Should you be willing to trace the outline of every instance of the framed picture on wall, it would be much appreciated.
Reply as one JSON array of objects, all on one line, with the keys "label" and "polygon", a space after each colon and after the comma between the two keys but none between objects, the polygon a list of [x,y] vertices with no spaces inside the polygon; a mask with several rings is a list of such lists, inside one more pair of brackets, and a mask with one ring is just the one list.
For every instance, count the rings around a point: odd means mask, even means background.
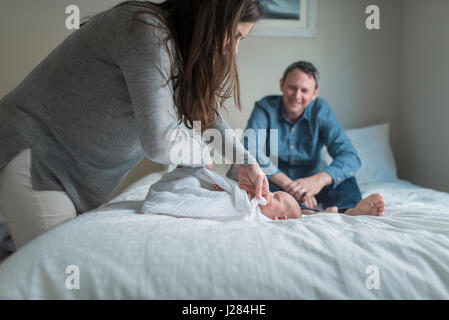
[{"label": "framed picture on wall", "polygon": [[316,31],[317,0],[260,0],[265,13],[265,17],[261,22],[257,23],[251,32],[251,35],[258,36],[287,37],[316,37]]}]

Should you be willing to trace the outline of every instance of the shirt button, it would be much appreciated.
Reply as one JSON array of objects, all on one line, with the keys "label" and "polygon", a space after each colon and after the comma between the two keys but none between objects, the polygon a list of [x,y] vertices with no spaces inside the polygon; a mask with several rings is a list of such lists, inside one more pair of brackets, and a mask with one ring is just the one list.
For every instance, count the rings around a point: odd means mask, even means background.
[{"label": "shirt button", "polygon": [[338,181],[341,181],[342,180],[341,177],[338,177]]},{"label": "shirt button", "polygon": [[291,131],[294,132],[295,130],[295,128],[291,128]]},{"label": "shirt button", "polygon": [[291,144],[290,149],[294,149],[294,146],[292,145]]},{"label": "shirt button", "polygon": [[290,161],[290,164],[293,165],[294,165],[295,162],[294,161]]},{"label": "shirt button", "polygon": [[352,170],[350,173],[351,177],[353,174]]}]

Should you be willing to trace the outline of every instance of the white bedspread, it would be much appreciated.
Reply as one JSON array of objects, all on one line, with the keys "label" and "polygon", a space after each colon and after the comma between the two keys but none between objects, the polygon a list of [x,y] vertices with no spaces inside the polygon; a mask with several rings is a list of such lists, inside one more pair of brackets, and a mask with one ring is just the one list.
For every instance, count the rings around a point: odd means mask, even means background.
[{"label": "white bedspread", "polygon": [[[360,185],[364,196],[376,192],[383,193],[388,204],[386,215],[382,217],[361,216],[355,217],[338,214],[318,214],[304,217],[299,220],[271,221],[260,224],[249,221],[222,222],[155,215],[135,214],[141,208],[149,186],[138,187],[115,199],[114,203],[68,222],[39,237],[5,260],[0,266],[0,298],[39,299],[241,299],[449,299],[449,194],[417,187],[405,182],[397,182]],[[80,289],[66,289],[66,268],[69,264],[79,267]]]}]

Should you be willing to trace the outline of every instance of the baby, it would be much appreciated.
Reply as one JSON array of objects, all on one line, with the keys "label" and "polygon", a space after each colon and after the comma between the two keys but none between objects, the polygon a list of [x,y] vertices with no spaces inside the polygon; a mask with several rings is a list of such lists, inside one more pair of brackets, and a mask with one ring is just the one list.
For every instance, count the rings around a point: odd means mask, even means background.
[{"label": "baby", "polygon": [[161,215],[168,215],[176,217],[214,220],[219,221],[244,220],[257,221],[265,221],[283,219],[296,219],[301,217],[302,213],[301,209],[292,196],[285,192],[270,193],[262,199],[256,199],[253,193],[240,188],[239,183],[205,168],[179,167],[167,173],[157,182],[151,186],[140,212]]},{"label": "baby", "polygon": [[[264,196],[265,204],[261,203],[258,204],[260,210],[262,214],[269,218],[273,220],[298,219],[302,217],[302,211],[296,200],[288,193],[279,191],[279,192],[270,193]],[[249,201],[253,200],[255,196],[251,191],[246,191]],[[215,184],[212,188],[216,191],[225,191]]]},{"label": "baby", "polygon": [[[266,205],[259,204],[260,211],[267,217],[273,220],[298,219],[302,217],[302,214],[312,214],[317,212],[309,209],[301,209],[298,203],[293,196],[286,192],[280,191],[276,192],[267,194],[263,197],[266,199]],[[338,213],[338,207],[331,207],[324,210],[324,212],[333,213]],[[251,200],[256,196],[250,191],[246,191],[249,200]],[[218,186],[219,185],[214,185],[213,189],[217,191],[225,191]]]},{"label": "baby", "polygon": [[[321,211],[308,208],[301,208],[293,196],[286,192],[278,191],[273,193],[270,192],[267,196],[265,196],[268,201],[269,205],[265,206],[259,205],[263,214],[272,219],[281,219],[300,218],[304,214],[314,214]],[[386,206],[381,194],[375,193],[365,198],[358,203],[356,207],[346,210],[345,214],[354,216],[361,215],[384,216]],[[328,213],[338,213],[338,207],[332,206],[322,211]],[[247,191],[249,199],[255,196],[252,192]],[[270,199],[276,199],[275,203],[270,203]],[[298,208],[299,206],[299,217],[298,214]]]},{"label": "baby", "polygon": [[[383,199],[382,195],[378,193],[374,193],[361,200],[354,208],[348,208],[341,213],[352,216],[364,215],[379,216],[384,216],[386,209],[386,204]],[[272,198],[274,194],[281,193],[281,194],[275,197],[283,199],[283,202],[289,204],[289,211],[285,215],[281,215],[276,219],[288,219],[295,216],[293,208],[293,203],[294,197],[288,193],[283,191],[279,191],[272,193],[270,191],[266,198]],[[312,209],[301,205],[300,207],[302,210],[301,214],[315,214],[319,212],[334,213],[339,213],[339,208],[335,206],[329,207],[324,210]],[[226,177],[235,181],[238,181],[238,176],[237,171],[233,165],[226,174]],[[251,191],[252,186],[245,186],[243,187],[248,193],[249,198],[254,196]],[[274,218],[277,217],[272,214],[274,210],[268,209],[267,215]],[[262,211],[267,211],[262,206],[261,207]]]},{"label": "baby", "polygon": [[[205,168],[179,167],[166,174],[157,182],[151,186],[140,212],[161,215],[168,215],[176,217],[203,219],[222,221],[241,220],[260,221],[294,219],[302,218],[302,214],[314,214],[317,210],[301,208],[293,196],[286,192],[281,191],[265,194],[262,199],[256,199],[252,191],[241,189],[238,182]],[[385,210],[385,204],[381,201],[377,201],[376,194],[362,200],[353,212],[346,214],[368,214],[372,211],[379,215],[378,213]],[[322,212],[337,213],[338,207],[331,207]]]}]

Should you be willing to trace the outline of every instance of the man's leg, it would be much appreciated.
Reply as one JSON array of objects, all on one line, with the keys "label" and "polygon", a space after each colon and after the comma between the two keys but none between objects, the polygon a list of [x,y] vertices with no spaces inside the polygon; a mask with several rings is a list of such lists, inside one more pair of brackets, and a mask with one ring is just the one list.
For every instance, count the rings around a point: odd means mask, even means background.
[{"label": "man's leg", "polygon": [[270,192],[271,192],[284,191],[284,190],[275,184],[273,184],[273,183],[269,181],[269,188]]},{"label": "man's leg", "polygon": [[360,201],[362,200],[362,196],[355,177],[351,177],[338,185],[335,189],[331,186],[326,186],[316,197],[318,203],[322,203],[324,209],[334,206],[338,207],[338,212],[343,213],[347,210],[351,208],[355,208]]}]

